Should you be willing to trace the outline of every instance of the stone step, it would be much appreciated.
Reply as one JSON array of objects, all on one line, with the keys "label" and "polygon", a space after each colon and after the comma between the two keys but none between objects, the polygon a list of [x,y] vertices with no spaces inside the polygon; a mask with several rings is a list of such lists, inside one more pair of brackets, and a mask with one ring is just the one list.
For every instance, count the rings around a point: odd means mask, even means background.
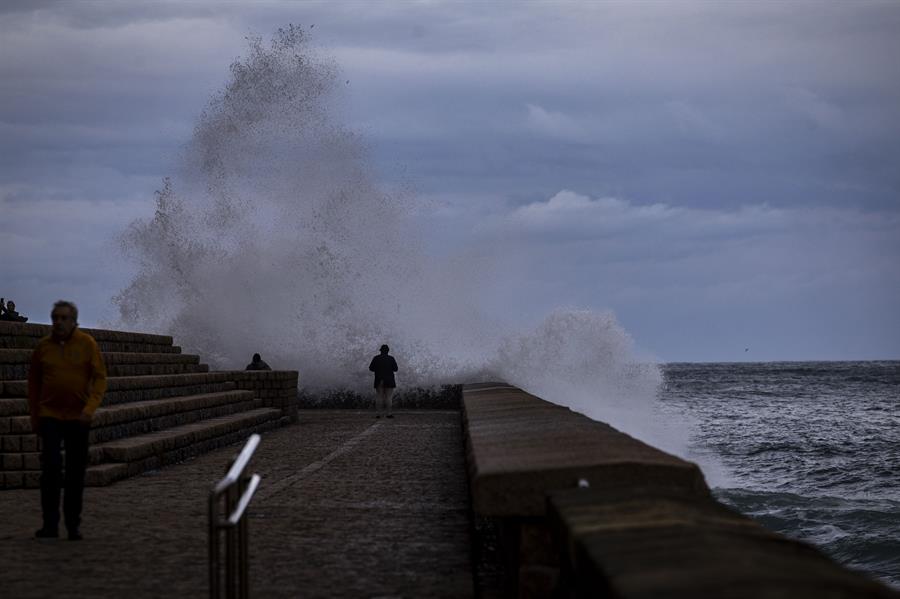
[{"label": "stone step", "polygon": [[[225,391],[235,388],[232,372],[201,372],[163,375],[125,376],[108,378],[108,388],[103,400],[103,406],[126,402],[160,399],[168,397]],[[0,397],[16,400],[6,405],[0,399],[0,416],[26,414],[28,409],[17,412],[13,411],[21,408],[21,398],[27,397],[27,381],[23,380],[0,382]]]},{"label": "stone step", "polygon": [[[107,341],[118,343],[140,344],[154,346],[172,346],[173,340],[171,336],[113,330],[81,328],[81,330],[91,335],[98,343]],[[0,321],[0,338],[21,337],[28,337],[41,338],[51,333],[51,328],[49,324],[19,323]]]},{"label": "stone step", "polygon": [[[156,353],[181,353],[183,349],[179,346],[118,341],[97,341],[101,352]],[[41,338],[29,336],[4,336],[0,335],[0,349],[24,349],[31,350],[37,345]]]},{"label": "stone step", "polygon": [[[263,408],[228,417],[224,417],[181,427],[180,437],[175,440],[148,439],[147,443],[156,444],[153,449],[158,451],[143,452],[144,457],[128,462],[109,462],[89,466],[86,473],[86,486],[105,486],[119,480],[185,460],[197,455],[232,444],[243,443],[250,434],[264,432],[289,423],[289,418],[281,416],[280,410]],[[0,488],[39,488],[40,470],[33,470],[0,472]],[[140,453],[133,452],[132,457]]]},{"label": "stone step", "polygon": [[[210,367],[206,364],[201,364],[188,361],[171,361],[157,360],[149,363],[119,363],[107,365],[107,373],[109,377],[160,375],[167,375],[208,372]],[[28,378],[28,364],[0,364],[0,381],[15,381]],[[185,354],[170,354],[174,357],[181,357]],[[118,354],[122,355],[150,355],[148,354]],[[152,354],[158,356],[164,354]],[[197,355],[192,357],[198,359]]]},{"label": "stone step", "polygon": [[[109,376],[134,376],[158,374],[174,374],[186,372],[203,372],[209,368],[199,364],[199,355],[174,353],[144,353],[110,352],[102,354]],[[26,379],[33,350],[23,349],[0,349],[0,380],[7,381],[22,379]]]},{"label": "stone step", "polygon": [[[199,355],[190,354],[155,352],[107,352],[102,354],[103,360],[107,366],[126,364],[194,364],[199,363]],[[28,349],[11,349],[5,348],[0,350],[0,364],[10,365],[29,364],[34,350]]]},{"label": "stone step", "polygon": [[200,421],[229,415],[262,407],[262,401],[254,399],[252,391],[230,391],[224,392],[129,403],[98,410],[95,419],[96,424],[91,431],[91,444],[97,444],[136,435],[150,433]]},{"label": "stone step", "polygon": [[98,445],[94,447],[102,451],[102,461],[107,462],[134,462],[183,448],[204,440],[238,431],[274,418],[278,420],[281,416],[280,410],[269,408],[260,408],[236,414],[214,418],[143,435],[121,439]]},{"label": "stone step", "polygon": [[108,376],[112,377],[131,376],[166,375],[196,373],[201,373],[208,372],[209,368],[208,364],[193,364],[189,363],[175,364],[156,363],[158,364],[131,364],[113,365],[108,368]]},{"label": "stone step", "polygon": [[[98,410],[90,433],[91,453],[91,464],[103,462],[102,443],[133,436],[156,432],[208,419],[216,418],[263,407],[261,401],[254,400],[250,391],[233,391],[224,393],[203,395],[128,404],[104,410]],[[39,464],[40,438],[35,434],[24,435],[3,435],[0,440],[0,470],[30,470],[34,464]]]},{"label": "stone step", "polygon": [[[186,423],[204,417],[203,412],[207,409],[238,402],[248,403],[255,399],[252,391],[230,390],[221,392],[181,396],[170,398],[124,403],[98,409],[95,415],[91,441],[107,440],[131,434],[137,434]],[[25,415],[11,416],[0,418],[0,430],[6,430],[0,442],[0,451],[17,451],[13,437],[20,437],[31,433],[31,422],[26,410]],[[106,428],[118,430],[117,436],[112,432]],[[183,415],[189,412],[198,412],[192,416]]]},{"label": "stone step", "polygon": [[[97,341],[107,368],[108,380],[107,390],[91,431],[90,464],[87,477],[89,485],[102,485],[183,459],[223,445],[243,441],[251,432],[259,432],[289,423],[296,418],[296,371],[247,373],[243,371],[211,372],[198,355],[184,354],[169,336],[96,329],[83,329]],[[33,349],[41,338],[50,333],[50,325],[0,322],[0,489],[39,486],[41,440],[31,432],[27,398],[28,393],[27,376]]]}]

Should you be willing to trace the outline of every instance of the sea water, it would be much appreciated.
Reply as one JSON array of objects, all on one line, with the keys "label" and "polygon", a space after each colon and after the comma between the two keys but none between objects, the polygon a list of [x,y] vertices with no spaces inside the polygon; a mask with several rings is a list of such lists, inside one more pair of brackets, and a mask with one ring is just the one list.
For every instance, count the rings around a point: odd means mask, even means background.
[{"label": "sea water", "polygon": [[725,471],[713,492],[721,501],[750,516],[771,530],[814,544],[842,564],[867,573],[900,588],[900,361],[870,361],[866,362],[804,362],[669,364],[664,367],[664,383],[659,393],[661,410],[694,422],[687,453],[700,461],[715,460]]}]

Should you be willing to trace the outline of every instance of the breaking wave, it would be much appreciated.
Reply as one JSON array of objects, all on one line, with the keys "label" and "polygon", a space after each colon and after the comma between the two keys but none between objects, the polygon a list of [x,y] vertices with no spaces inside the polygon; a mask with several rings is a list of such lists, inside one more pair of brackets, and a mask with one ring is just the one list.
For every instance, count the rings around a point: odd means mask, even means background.
[{"label": "breaking wave", "polygon": [[230,79],[201,114],[177,168],[157,193],[155,216],[133,222],[120,237],[121,246],[136,266],[134,278],[115,298],[121,326],[176,334],[178,342],[220,368],[241,368],[257,350],[274,368],[299,369],[302,386],[309,390],[369,387],[368,361],[382,343],[388,342],[402,364],[401,384],[423,386],[470,380],[500,378],[554,401],[635,432],[648,421],[661,379],[658,367],[635,360],[631,339],[610,312],[557,309],[532,331],[512,330],[487,317],[481,307],[484,285],[504,286],[503,279],[466,260],[428,257],[414,217],[415,194],[382,188],[369,164],[365,140],[339,122],[342,88],[338,65],[312,48],[303,29],[292,26],[279,30],[270,44],[252,37],[247,55],[231,65]]}]

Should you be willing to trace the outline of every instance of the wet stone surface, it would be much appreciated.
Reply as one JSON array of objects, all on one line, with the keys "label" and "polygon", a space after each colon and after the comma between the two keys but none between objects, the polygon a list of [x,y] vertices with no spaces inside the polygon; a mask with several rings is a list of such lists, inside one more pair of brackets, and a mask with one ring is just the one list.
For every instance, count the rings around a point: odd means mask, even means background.
[{"label": "wet stone surface", "polygon": [[[250,510],[251,593],[258,597],[472,597],[469,508],[460,417],[459,411],[399,411],[394,419],[374,419],[371,412],[343,410],[304,410],[299,424],[265,433],[250,470],[263,476],[260,491]],[[32,534],[40,525],[39,490],[0,491],[0,588],[4,597],[115,597],[202,596],[207,594],[206,493],[241,446],[236,445],[107,487],[86,488],[82,542],[33,540]]]}]

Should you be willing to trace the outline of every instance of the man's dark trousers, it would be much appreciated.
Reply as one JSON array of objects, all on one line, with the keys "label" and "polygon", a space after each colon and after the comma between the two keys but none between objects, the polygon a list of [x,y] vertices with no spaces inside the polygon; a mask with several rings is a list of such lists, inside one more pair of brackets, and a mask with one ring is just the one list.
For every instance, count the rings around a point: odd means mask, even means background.
[{"label": "man's dark trousers", "polygon": [[57,531],[59,522],[59,510],[62,475],[61,443],[65,444],[65,473],[64,516],[67,529],[71,531],[79,527],[82,508],[85,473],[88,456],[88,439],[90,427],[76,420],[60,420],[53,418],[40,418],[40,433],[42,440],[42,456],[41,497],[44,529]]}]

